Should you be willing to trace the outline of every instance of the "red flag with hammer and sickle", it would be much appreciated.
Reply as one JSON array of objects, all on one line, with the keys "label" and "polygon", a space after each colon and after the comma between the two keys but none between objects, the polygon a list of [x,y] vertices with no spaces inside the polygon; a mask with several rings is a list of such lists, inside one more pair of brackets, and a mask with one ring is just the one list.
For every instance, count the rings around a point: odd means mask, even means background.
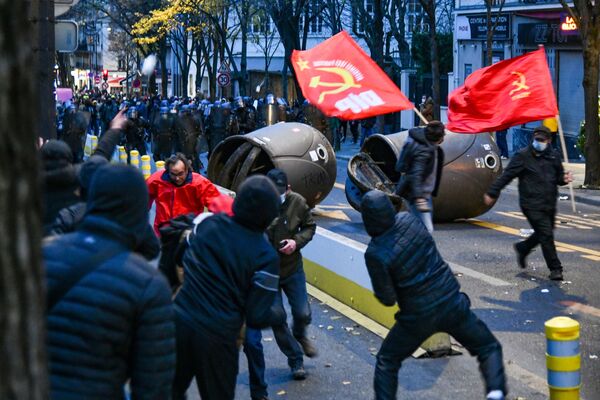
[{"label": "red flag with hammer and sickle", "polygon": [[353,120],[413,108],[414,106],[383,71],[360,47],[350,36],[347,32],[343,31],[311,49],[304,51],[293,50],[291,61],[304,96],[327,116],[341,118],[345,120]]},{"label": "red flag with hammer and sickle", "polygon": [[543,47],[535,51],[477,70],[466,79],[464,85],[456,89],[449,95],[448,108],[448,123],[445,127],[454,132],[473,133],[497,131],[528,122],[554,117],[558,114],[558,110],[550,73]]}]

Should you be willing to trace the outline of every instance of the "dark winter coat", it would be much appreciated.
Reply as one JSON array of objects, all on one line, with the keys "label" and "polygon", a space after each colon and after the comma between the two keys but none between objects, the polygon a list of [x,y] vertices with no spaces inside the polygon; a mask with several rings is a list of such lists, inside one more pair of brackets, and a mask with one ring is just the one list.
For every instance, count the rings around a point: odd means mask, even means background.
[{"label": "dark winter coat", "polygon": [[428,313],[441,303],[458,299],[459,285],[448,265],[437,250],[434,240],[425,227],[417,218],[406,212],[396,214],[392,204],[386,195],[378,191],[371,191],[364,196],[361,206],[363,220],[367,231],[372,238],[365,253],[365,259],[375,295],[384,305],[391,306],[398,302],[402,315]]},{"label": "dark winter coat", "polygon": [[123,386],[129,379],[133,399],[166,399],[170,397],[175,364],[175,347],[173,314],[170,289],[164,277],[143,259],[132,252],[144,238],[144,226],[149,226],[146,206],[147,192],[144,180],[139,171],[127,166],[107,166],[99,168],[94,176],[90,190],[86,215],[75,233],[59,236],[45,244],[43,250],[47,279],[47,344],[49,360],[51,395],[52,399],[123,399]]},{"label": "dark winter coat", "polygon": [[487,194],[493,198],[498,198],[502,189],[515,178],[519,178],[519,201],[522,209],[531,210],[555,210],[558,193],[557,186],[567,184],[564,180],[564,171],[559,153],[548,145],[547,149],[540,153],[534,150],[531,145],[515,154],[511,159],[509,164],[502,174],[490,188]]},{"label": "dark winter coat", "polygon": [[225,214],[218,214],[207,218],[197,226],[194,236],[189,239],[190,244],[184,255],[183,262],[185,279],[182,287],[175,300],[175,309],[179,317],[185,321],[194,329],[206,332],[224,341],[235,341],[245,320],[248,327],[263,328],[273,324],[271,308],[278,290],[278,256],[261,231],[248,229]]},{"label": "dark winter coat", "polygon": [[402,197],[410,201],[415,199],[424,197],[423,184],[426,179],[433,172],[437,152],[437,160],[436,181],[432,196],[436,196],[438,191],[441,178],[444,161],[444,152],[440,147],[430,143],[425,136],[425,128],[414,128],[409,130],[409,134],[396,165],[396,171],[402,174],[395,192]]},{"label": "dark winter coat", "polygon": [[297,248],[292,254],[288,255],[278,252],[280,259],[280,269],[279,271],[280,279],[284,279],[296,272],[299,267],[302,256],[300,250],[311,241],[316,231],[316,224],[312,217],[310,210],[304,198],[299,194],[292,191],[288,193],[284,202],[280,208],[279,215],[267,229],[267,234],[271,243],[275,249],[279,249],[281,241],[287,239],[292,239],[296,242]]},{"label": "dark winter coat", "polygon": [[169,288],[163,276],[143,259],[131,252],[126,240],[119,239],[118,227],[110,221],[88,216],[78,232],[58,237],[44,247],[49,304],[55,303],[61,287],[61,281],[98,256],[98,249],[102,249],[105,255],[114,254],[107,259],[96,260],[97,266],[61,298],[53,309],[48,310],[48,349],[50,364],[51,399],[122,399],[123,384],[131,378],[131,388],[136,398],[151,399],[165,399],[169,397],[175,362],[175,347],[173,319]]}]

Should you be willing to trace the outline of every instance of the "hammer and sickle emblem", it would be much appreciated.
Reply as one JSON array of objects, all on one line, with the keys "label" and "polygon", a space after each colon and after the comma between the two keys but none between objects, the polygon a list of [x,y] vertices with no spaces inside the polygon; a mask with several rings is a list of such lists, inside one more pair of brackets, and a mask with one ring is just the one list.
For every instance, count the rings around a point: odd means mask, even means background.
[{"label": "hammer and sickle emblem", "polygon": [[317,70],[333,73],[341,77],[344,82],[327,82],[321,81],[321,75],[312,78],[309,84],[309,87],[314,88],[321,86],[322,87],[330,87],[335,89],[323,91],[319,97],[318,104],[322,103],[326,95],[337,94],[352,88],[358,88],[362,86],[356,83],[352,74],[343,68],[335,67],[326,67],[322,68],[317,68]]},{"label": "hammer and sickle emblem", "polygon": [[[512,100],[515,100],[526,97],[530,95],[529,88],[526,84],[526,79],[525,75],[516,71],[514,71],[510,74],[515,75],[519,78],[512,82],[512,86],[516,87],[509,92],[509,96],[511,96]],[[520,91],[523,92],[516,93]]]}]

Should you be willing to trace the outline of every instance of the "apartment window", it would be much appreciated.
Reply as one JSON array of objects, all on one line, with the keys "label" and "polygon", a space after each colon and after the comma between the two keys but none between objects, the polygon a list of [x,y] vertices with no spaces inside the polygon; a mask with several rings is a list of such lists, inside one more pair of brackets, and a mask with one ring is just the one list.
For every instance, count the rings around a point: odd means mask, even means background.
[{"label": "apartment window", "polygon": [[409,0],[407,6],[407,13],[408,31],[412,33],[425,33],[429,31],[428,19],[419,1],[420,0]]},{"label": "apartment window", "polygon": [[[366,21],[362,19],[359,13],[353,12],[352,17],[353,15],[353,29],[361,33],[365,31],[365,27],[364,25]],[[373,0],[364,0],[364,9],[367,14],[372,18],[374,13],[374,4]]]},{"label": "apartment window", "polygon": [[255,15],[253,18],[251,26],[252,26],[252,32],[255,33],[270,33],[271,31],[271,21],[269,16],[265,15]]},{"label": "apartment window", "polygon": [[[308,32],[315,34],[322,33],[323,27],[323,19],[321,11],[321,6],[322,2],[318,0],[311,0],[307,3],[308,11]],[[302,32],[304,29],[304,19],[307,14],[303,14],[300,18],[300,31]]]}]

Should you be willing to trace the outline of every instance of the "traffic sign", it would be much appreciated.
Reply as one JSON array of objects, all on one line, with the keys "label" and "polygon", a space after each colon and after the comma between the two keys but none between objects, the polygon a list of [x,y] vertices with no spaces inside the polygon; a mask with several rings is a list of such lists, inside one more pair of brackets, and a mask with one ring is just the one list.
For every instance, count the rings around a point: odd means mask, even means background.
[{"label": "traffic sign", "polygon": [[220,73],[225,73],[229,74],[230,72],[230,70],[228,62],[224,60],[221,64],[218,71]]},{"label": "traffic sign", "polygon": [[71,20],[60,20],[55,22],[55,48],[57,52],[71,53],[76,51],[78,47],[78,26],[76,22]]},{"label": "traffic sign", "polygon": [[133,80],[132,84],[133,88],[140,88],[141,86],[141,80],[137,78],[134,80]]},{"label": "traffic sign", "polygon": [[102,85],[102,90],[107,90],[109,88],[109,84],[107,82],[103,82]]},{"label": "traffic sign", "polygon": [[219,73],[217,76],[217,81],[218,85],[222,87],[226,87],[230,85],[231,79],[229,73]]},{"label": "traffic sign", "polygon": [[96,84],[100,84],[100,77],[99,75],[95,75],[94,79],[94,83]]}]

